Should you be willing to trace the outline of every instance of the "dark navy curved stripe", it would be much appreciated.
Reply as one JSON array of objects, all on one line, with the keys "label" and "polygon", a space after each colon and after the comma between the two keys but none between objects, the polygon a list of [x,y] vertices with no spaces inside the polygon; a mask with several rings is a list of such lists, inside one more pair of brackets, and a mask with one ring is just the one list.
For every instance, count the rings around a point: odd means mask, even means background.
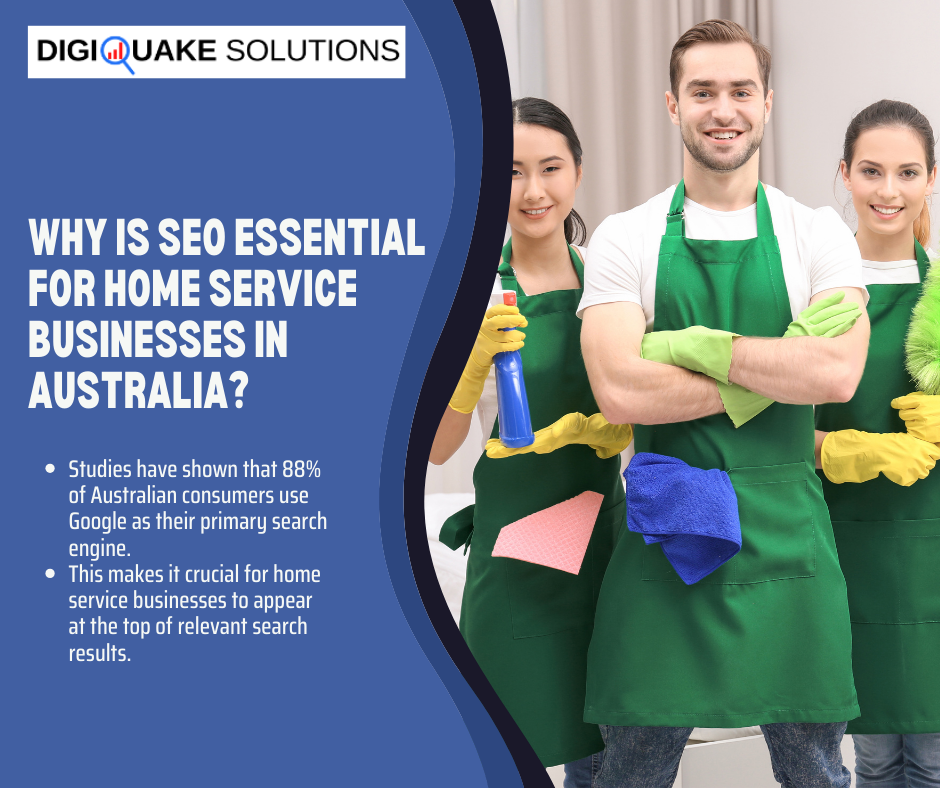
[{"label": "dark navy curved stripe", "polygon": [[551,785],[544,768],[489,684],[460,635],[443,598],[427,549],[424,513],[424,490],[427,462],[434,433],[471,348],[492,282],[495,259],[502,244],[507,213],[509,181],[505,176],[511,162],[512,144],[509,81],[499,30],[490,3],[479,0],[454,0],[454,5],[434,0],[404,0],[423,36],[436,67],[447,99],[455,147],[455,192],[450,220],[408,346],[390,412],[380,475],[380,517],[385,558],[396,595],[415,636],[456,703],[476,747],[490,788],[517,788],[520,784],[545,788]]}]

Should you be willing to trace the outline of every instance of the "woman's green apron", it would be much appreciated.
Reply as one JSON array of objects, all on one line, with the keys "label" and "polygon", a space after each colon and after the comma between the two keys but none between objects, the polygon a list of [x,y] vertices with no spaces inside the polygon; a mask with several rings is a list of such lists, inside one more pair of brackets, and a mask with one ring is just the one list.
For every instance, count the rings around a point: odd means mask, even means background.
[{"label": "woman's green apron", "polygon": [[[455,547],[470,535],[467,527],[472,517],[472,540],[459,627],[479,665],[545,766],[573,761],[604,749],[597,725],[583,723],[587,648],[592,635],[596,598],[616,537],[625,521],[624,492],[619,473],[619,455],[602,461],[588,445],[570,445],[545,455],[527,454],[498,460],[482,455],[474,469],[475,506],[450,518],[442,531],[442,540]],[[537,431],[570,412],[593,414],[599,410],[592,394],[580,350],[580,320],[575,315],[583,290],[568,289],[531,296],[524,295],[509,264],[511,244],[505,245],[499,271],[504,289],[517,290],[520,311],[528,321],[522,357],[532,424]],[[490,556],[501,527],[589,490],[605,496],[579,576],[510,558]],[[583,266],[573,248],[570,257],[583,285]],[[499,437],[497,423],[491,437]]]},{"label": "woman's green apron", "polygon": [[[737,431],[725,413],[678,424],[637,427],[637,450],[677,457],[697,468],[727,470],[737,495],[743,542],[741,553],[697,584],[686,587],[657,546],[646,546],[641,536],[628,531],[618,542],[602,587],[590,651],[585,720],[616,725],[733,727],[780,722],[836,722],[859,715],[851,674],[850,631],[845,584],[839,567],[829,517],[814,466],[813,407],[775,403]],[[763,187],[757,189],[757,238],[735,241],[690,240],[684,236],[684,183],[675,191],[659,253],[655,302],[655,329],[676,331],[696,324],[750,336],[781,337],[792,319],[776,236]]]},{"label": "woman's green apron", "polygon": [[[899,486],[882,476],[862,484],[833,484],[823,477],[823,487],[833,521],[839,555],[848,588],[853,640],[853,664],[862,716],[849,724],[849,733],[917,734],[940,731],[940,472],[935,471],[910,487]],[[816,410],[817,428],[826,432],[850,428],[875,433],[906,432],[905,425],[889,402],[916,389],[904,366],[904,342],[913,308],[921,292],[921,284],[870,285],[868,309],[872,330],[866,370],[853,399],[849,403],[823,405]],[[915,253],[922,282],[928,267],[927,256],[918,243]]]}]

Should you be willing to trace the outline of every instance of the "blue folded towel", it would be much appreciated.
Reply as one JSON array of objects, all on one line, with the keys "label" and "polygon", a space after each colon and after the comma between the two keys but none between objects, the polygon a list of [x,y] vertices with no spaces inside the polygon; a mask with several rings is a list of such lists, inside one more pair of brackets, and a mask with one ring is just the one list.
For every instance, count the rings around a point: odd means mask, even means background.
[{"label": "blue folded towel", "polygon": [[735,491],[727,473],[717,469],[705,470],[695,468],[676,458],[649,453],[634,455],[625,473],[629,530],[642,534],[647,545],[660,543],[664,553],[682,580],[688,585],[696,583],[736,555],[741,548],[742,538]]}]

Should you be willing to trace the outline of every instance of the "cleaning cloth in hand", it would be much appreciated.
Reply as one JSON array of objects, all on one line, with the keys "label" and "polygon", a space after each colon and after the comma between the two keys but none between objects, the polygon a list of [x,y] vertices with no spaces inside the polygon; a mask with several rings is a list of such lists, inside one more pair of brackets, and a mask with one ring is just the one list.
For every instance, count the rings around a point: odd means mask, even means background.
[{"label": "cleaning cloth in hand", "polygon": [[491,556],[512,558],[553,568],[575,574],[579,573],[604,496],[598,492],[586,491],[575,497],[525,517],[502,528],[495,543]]},{"label": "cleaning cloth in hand", "polygon": [[677,458],[648,453],[637,453],[625,470],[628,530],[641,534],[647,545],[660,543],[667,558],[682,580],[688,585],[696,583],[736,555],[740,550],[742,542],[736,495],[728,474],[720,470],[704,470],[692,467]]}]

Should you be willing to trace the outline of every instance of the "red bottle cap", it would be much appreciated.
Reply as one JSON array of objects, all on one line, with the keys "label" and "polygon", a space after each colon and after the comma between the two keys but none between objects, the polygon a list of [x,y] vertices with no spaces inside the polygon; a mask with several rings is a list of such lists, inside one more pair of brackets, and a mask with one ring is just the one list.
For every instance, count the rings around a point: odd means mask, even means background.
[{"label": "red bottle cap", "polygon": [[503,304],[510,306],[517,306],[516,291],[503,291]]}]

